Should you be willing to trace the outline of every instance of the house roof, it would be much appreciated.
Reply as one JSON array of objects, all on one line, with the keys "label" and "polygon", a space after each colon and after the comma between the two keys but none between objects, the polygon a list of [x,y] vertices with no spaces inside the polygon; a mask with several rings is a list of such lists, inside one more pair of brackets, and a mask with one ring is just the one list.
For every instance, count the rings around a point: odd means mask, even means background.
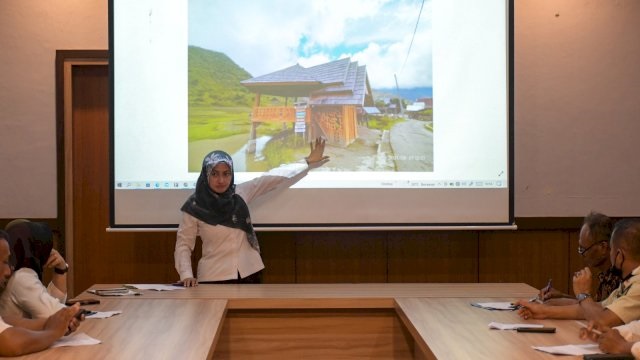
[{"label": "house roof", "polygon": [[358,62],[351,62],[350,57],[306,68],[297,64],[281,70],[242,81],[241,84],[253,92],[278,96],[297,97],[309,97],[309,104],[313,105],[324,104],[344,105],[345,104],[364,105],[366,97],[371,94],[366,71],[366,66],[358,66]]}]

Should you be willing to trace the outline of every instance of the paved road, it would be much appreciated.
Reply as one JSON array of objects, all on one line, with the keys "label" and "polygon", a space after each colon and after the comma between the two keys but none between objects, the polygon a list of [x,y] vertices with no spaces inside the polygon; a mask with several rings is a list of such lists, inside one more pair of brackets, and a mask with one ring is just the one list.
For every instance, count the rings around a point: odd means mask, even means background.
[{"label": "paved road", "polygon": [[425,122],[411,119],[405,121],[397,124],[390,129],[390,143],[393,150],[392,158],[395,162],[397,171],[433,171],[433,134],[425,128]]}]

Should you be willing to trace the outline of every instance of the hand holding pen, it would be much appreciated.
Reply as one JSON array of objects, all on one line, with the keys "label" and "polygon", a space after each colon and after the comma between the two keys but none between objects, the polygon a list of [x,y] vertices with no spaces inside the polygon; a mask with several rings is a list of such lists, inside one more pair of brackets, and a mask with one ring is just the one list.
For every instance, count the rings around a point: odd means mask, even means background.
[{"label": "hand holding pen", "polygon": [[536,299],[532,299],[533,301],[542,302],[543,302],[553,297],[554,297],[554,292],[552,286],[552,281],[551,277],[548,281],[546,286],[541,289]]},{"label": "hand holding pen", "polygon": [[577,322],[585,327],[579,328],[579,335],[580,339],[586,340],[587,339],[596,342],[598,341],[603,332],[607,332],[611,329],[594,321],[590,321],[586,327],[583,323]]}]

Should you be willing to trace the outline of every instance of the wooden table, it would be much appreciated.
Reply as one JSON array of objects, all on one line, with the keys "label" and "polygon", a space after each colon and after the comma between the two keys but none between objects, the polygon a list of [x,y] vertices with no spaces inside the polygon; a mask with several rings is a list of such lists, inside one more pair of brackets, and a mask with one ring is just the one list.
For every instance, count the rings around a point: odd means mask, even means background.
[{"label": "wooden table", "polygon": [[[558,356],[535,350],[530,346],[551,346],[589,343],[589,341],[580,340],[578,336],[579,323],[574,320],[525,320],[520,318],[515,311],[492,311],[471,306],[468,298],[403,298],[396,300],[396,308],[403,323],[412,334],[422,354],[415,357],[423,357],[429,359],[558,359]],[[488,327],[489,322],[511,323],[533,323],[556,328],[556,333],[547,334],[539,333],[519,333],[514,330],[493,330]],[[495,298],[480,298],[472,301],[477,302],[511,301],[513,299]],[[581,359],[581,356],[562,356],[562,359]]]},{"label": "wooden table", "polygon": [[123,299],[102,298],[100,305],[88,305],[83,307],[89,310],[106,311],[121,310],[122,314],[104,319],[86,319],[77,330],[102,341],[102,344],[85,346],[52,348],[41,352],[21,357],[19,359],[182,359],[211,359],[226,311],[226,300],[203,300],[149,299],[142,301]]},{"label": "wooden table", "polygon": [[[487,329],[489,322],[523,322],[515,312],[496,312],[470,307],[469,302],[496,299],[508,301],[535,296],[537,289],[525,284],[384,284],[302,284],[206,285],[175,291],[140,291],[142,296],[100,297],[84,292],[77,298],[100,298],[101,305],[85,307],[103,310],[123,309],[123,314],[109,319],[85,321],[79,330],[104,342],[93,346],[49,349],[23,358],[30,359],[71,358],[169,358],[202,359],[207,358],[314,359],[343,358],[398,359],[434,358],[442,359],[556,358],[531,349],[531,345],[557,345],[581,342],[577,338],[578,324],[574,321],[542,321],[558,329],[556,334],[527,334]],[[122,284],[102,284],[91,287],[96,289],[122,286]]]},{"label": "wooden table", "polygon": [[[228,300],[227,309],[254,309],[263,308],[267,309],[316,308],[383,308],[394,309],[396,298],[416,297],[420,298],[445,297],[462,298],[491,297],[529,298],[537,294],[538,290],[524,283],[361,283],[357,284],[235,284],[202,284],[196,287],[173,291],[140,290],[141,296],[130,296],[126,297],[138,300],[149,299],[221,299]],[[102,284],[91,287],[95,289],[121,287],[123,284]],[[84,291],[78,298],[94,298],[97,297]]]}]

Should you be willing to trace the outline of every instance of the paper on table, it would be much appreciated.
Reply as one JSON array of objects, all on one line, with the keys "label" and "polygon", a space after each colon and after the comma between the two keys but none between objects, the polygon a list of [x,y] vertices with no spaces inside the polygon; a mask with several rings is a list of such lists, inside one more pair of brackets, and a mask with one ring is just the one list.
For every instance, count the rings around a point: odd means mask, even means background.
[{"label": "paper on table", "polygon": [[599,354],[603,353],[599,350],[598,344],[568,344],[570,345],[550,346],[532,346],[532,348],[541,351],[553,354],[564,355],[576,355]]},{"label": "paper on table", "polygon": [[85,317],[85,319],[102,319],[111,317],[115,315],[121,314],[122,312],[121,310],[117,310],[115,311],[111,311],[99,312],[99,311]]},{"label": "paper on table", "polygon": [[87,290],[87,292],[100,296],[118,296],[137,295],[141,295],[141,293],[133,291],[129,289],[122,290],[98,289],[90,289],[92,290]]},{"label": "paper on table", "polygon": [[471,303],[471,305],[477,307],[486,309],[491,310],[516,310],[518,307],[510,302],[479,302],[477,303]]},{"label": "paper on table", "polygon": [[506,330],[514,330],[518,328],[541,328],[545,326],[541,324],[508,324],[495,322],[491,322],[490,324],[489,322],[489,328],[493,329]]},{"label": "paper on table", "polygon": [[170,285],[158,284],[125,284],[126,287],[130,287],[142,290],[147,290],[166,291],[179,290],[183,290],[186,288],[184,287]]},{"label": "paper on table", "polygon": [[93,345],[101,343],[101,341],[91,337],[85,333],[74,333],[67,336],[63,336],[51,345],[51,348],[69,346],[74,346]]}]

